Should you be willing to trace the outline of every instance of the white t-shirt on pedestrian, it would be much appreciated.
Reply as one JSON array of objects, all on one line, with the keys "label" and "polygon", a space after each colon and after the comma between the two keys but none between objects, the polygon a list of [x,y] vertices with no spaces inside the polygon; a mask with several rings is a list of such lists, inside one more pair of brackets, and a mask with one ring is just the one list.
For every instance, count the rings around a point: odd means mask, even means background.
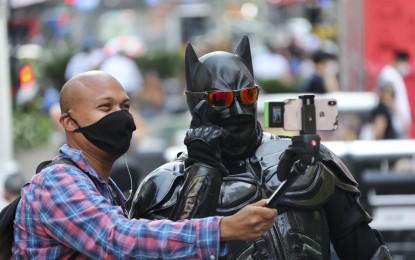
[{"label": "white t-shirt on pedestrian", "polygon": [[120,54],[114,54],[102,63],[99,69],[110,74],[118,80],[124,88],[127,93],[130,97],[134,97],[140,93],[142,89],[143,81],[143,77],[135,61],[128,57]]},{"label": "white t-shirt on pedestrian", "polygon": [[399,114],[395,114],[392,119],[394,127],[397,131],[399,138],[408,138],[410,133],[407,133],[405,126],[407,125],[411,125],[411,113],[409,101],[406,86],[404,80],[402,76],[397,69],[390,65],[386,65],[381,71],[379,75],[379,80],[386,82],[390,82],[393,84],[395,95],[395,101],[397,112]]}]

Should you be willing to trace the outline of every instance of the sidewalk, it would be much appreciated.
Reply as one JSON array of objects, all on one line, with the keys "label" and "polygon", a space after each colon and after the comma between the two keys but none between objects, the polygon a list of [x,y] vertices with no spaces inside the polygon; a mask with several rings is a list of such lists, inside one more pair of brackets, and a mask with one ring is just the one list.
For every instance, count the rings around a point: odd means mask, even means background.
[{"label": "sidewalk", "polygon": [[[58,141],[58,138],[52,138],[49,142],[32,149],[24,149],[16,150],[14,156],[15,161],[17,165],[19,171],[23,174],[27,181],[29,181],[35,173],[36,168],[40,162],[52,159],[57,153],[61,145],[60,141]],[[3,198],[4,186],[4,182],[6,178],[6,175],[2,175],[0,178],[0,210],[7,204]]]},{"label": "sidewalk", "polygon": [[52,159],[58,152],[59,147],[60,149],[61,143],[53,140],[42,145],[32,149],[20,150],[15,152],[15,159],[21,172],[26,178],[29,182],[30,179],[35,173],[36,168],[40,162]]}]

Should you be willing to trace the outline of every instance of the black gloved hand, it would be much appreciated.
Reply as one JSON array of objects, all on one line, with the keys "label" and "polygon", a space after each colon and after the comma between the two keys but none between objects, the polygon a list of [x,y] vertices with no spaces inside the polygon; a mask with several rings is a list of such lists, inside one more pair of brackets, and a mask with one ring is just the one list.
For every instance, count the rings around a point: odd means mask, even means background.
[{"label": "black gloved hand", "polygon": [[290,174],[295,163],[298,163],[298,169],[306,169],[306,167],[315,164],[319,160],[320,146],[320,138],[318,135],[308,134],[297,136],[292,137],[292,144],[285,150],[280,159],[277,169],[277,175],[280,181],[286,180],[289,174]]},{"label": "black gloved hand", "polygon": [[214,109],[212,109],[206,100],[202,100],[194,109],[190,128],[187,132],[183,143],[187,146],[188,154],[188,159],[186,162],[186,168],[196,162],[201,162],[209,165],[219,170],[222,174],[226,175],[228,171],[224,167],[221,162],[221,156],[222,146],[229,134],[228,131],[216,125],[212,124],[218,117],[218,115]]}]

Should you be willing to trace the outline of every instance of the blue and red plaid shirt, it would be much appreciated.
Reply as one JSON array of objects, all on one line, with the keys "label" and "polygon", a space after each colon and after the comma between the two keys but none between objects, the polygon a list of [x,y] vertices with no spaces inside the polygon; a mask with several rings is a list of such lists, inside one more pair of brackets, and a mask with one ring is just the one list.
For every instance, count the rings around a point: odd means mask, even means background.
[{"label": "blue and red plaid shirt", "polygon": [[[22,197],[16,212],[13,252],[13,259],[68,259],[72,257],[80,259],[215,259],[227,253],[227,245],[219,241],[219,223],[222,217],[213,217],[173,222],[168,220],[127,219],[121,206],[114,202],[106,182],[100,178],[79,150],[71,149],[68,145],[63,145],[58,156],[53,159],[69,158],[79,166],[82,170],[75,166],[61,163],[52,165],[43,169],[40,173],[34,175],[30,183],[25,185],[22,190]],[[118,198],[125,199],[119,189],[112,183]]]}]

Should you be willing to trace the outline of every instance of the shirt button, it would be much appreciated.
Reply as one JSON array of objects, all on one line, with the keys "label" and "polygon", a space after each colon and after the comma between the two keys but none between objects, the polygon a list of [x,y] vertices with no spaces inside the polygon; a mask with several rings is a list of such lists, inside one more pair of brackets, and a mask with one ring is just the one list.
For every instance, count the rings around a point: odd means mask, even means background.
[{"label": "shirt button", "polygon": [[212,259],[212,260],[217,258],[213,255],[210,255],[210,259]]}]

